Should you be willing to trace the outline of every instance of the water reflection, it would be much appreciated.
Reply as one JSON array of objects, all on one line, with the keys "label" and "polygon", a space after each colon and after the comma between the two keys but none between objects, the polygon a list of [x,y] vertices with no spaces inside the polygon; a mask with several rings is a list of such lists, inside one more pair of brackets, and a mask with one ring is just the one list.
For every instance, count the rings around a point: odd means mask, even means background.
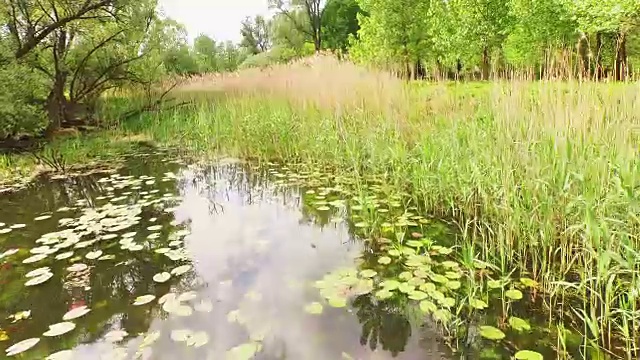
[{"label": "water reflection", "polygon": [[[116,239],[100,243],[102,251],[116,256],[113,261],[83,261],[91,265],[87,270],[70,278],[64,261],[44,260],[36,266],[20,263],[28,255],[5,258],[0,275],[0,315],[2,319],[19,311],[32,310],[31,318],[13,324],[8,320],[0,320],[1,327],[11,339],[0,343],[1,352],[17,341],[33,337],[42,337],[41,342],[23,354],[23,359],[41,359],[58,350],[73,349],[77,359],[147,358],[152,359],[225,359],[229,349],[248,343],[261,344],[256,359],[388,359],[442,358],[441,351],[430,341],[426,350],[420,322],[410,322],[402,303],[382,305],[369,295],[358,296],[348,308],[338,309],[325,306],[322,315],[311,315],[303,311],[306,304],[320,300],[319,291],[310,285],[337,267],[352,266],[363,254],[363,245],[355,240],[347,225],[334,223],[305,207],[303,191],[294,187],[277,187],[267,180],[263,171],[247,165],[231,163],[206,168],[185,166],[161,157],[137,157],[131,159],[117,178],[130,180],[104,181],[108,174],[52,182],[43,180],[24,190],[0,197],[0,221],[8,224],[25,223],[28,227],[0,236],[0,253],[11,248],[21,248],[25,254],[36,245],[34,241],[46,233],[58,230],[59,218],[78,216],[83,207],[100,207],[109,202],[134,205],[146,201],[137,226],[117,232],[137,231],[135,237],[145,248],[140,251],[122,250]],[[197,297],[184,303],[195,309],[200,301],[212,301],[211,311],[194,311],[192,316],[177,316],[167,313],[157,301],[140,307],[131,305],[139,295],[152,294],[159,298],[168,292],[182,293],[195,290]],[[76,321],[77,329],[60,337],[45,338],[40,335],[71,309],[85,304],[92,311]],[[183,246],[189,256],[188,260],[173,261],[155,250],[172,247],[176,232],[183,227],[190,229]],[[181,329],[207,332],[209,342],[199,348],[171,340],[172,331]],[[54,278],[32,289],[23,287],[25,272],[44,265],[52,267]],[[154,275],[183,264],[192,264],[192,270],[163,283],[153,282]],[[124,330],[128,335],[114,344],[104,337],[112,330]],[[50,220],[33,222],[39,214],[54,214]],[[139,346],[157,333],[159,337],[143,349]],[[147,228],[154,225],[163,225],[157,236]],[[57,212],[61,207],[78,207],[69,213]],[[122,185],[142,177],[138,183]]]}]

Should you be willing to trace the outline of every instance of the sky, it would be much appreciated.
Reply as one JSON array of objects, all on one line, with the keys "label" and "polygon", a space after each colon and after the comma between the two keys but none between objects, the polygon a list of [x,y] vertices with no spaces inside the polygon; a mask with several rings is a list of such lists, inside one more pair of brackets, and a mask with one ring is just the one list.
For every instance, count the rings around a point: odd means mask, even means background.
[{"label": "sky", "polygon": [[269,14],[267,0],[159,0],[160,7],[163,11],[165,15],[185,25],[189,36],[190,42],[201,33],[208,35],[219,41],[223,41],[230,40],[235,42],[239,42],[241,38],[240,32],[241,22],[246,16],[265,15]]}]

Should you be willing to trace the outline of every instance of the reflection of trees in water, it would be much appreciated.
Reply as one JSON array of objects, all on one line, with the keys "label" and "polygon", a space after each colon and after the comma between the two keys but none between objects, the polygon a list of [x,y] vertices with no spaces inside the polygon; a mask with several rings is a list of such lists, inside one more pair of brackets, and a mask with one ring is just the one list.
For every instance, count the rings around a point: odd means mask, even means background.
[{"label": "reflection of trees in water", "polygon": [[357,309],[355,314],[362,326],[362,331],[360,339],[361,345],[365,346],[368,344],[371,350],[376,350],[380,344],[382,349],[391,352],[394,357],[404,351],[412,331],[411,325],[409,321],[403,314],[403,305],[400,299],[392,299],[382,302],[378,302],[371,294],[358,296],[354,301],[352,306]]}]

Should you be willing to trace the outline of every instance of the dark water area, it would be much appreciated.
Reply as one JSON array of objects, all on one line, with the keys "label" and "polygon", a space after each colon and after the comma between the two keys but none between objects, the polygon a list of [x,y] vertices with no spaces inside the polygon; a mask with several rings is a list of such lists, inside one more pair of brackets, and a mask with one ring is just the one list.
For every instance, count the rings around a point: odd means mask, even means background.
[{"label": "dark water area", "polygon": [[354,233],[352,223],[340,220],[337,211],[324,217],[311,210],[304,200],[307,193],[297,187],[278,187],[263,171],[234,161],[224,161],[208,167],[190,166],[166,156],[139,154],[128,159],[125,167],[113,174],[96,174],[79,178],[41,179],[26,188],[0,197],[0,358],[39,359],[352,359],[457,359],[442,341],[440,331],[426,322],[424,315],[404,302],[381,302],[365,291],[338,306],[327,305],[314,283],[339,268],[348,272],[372,256],[371,251]]}]

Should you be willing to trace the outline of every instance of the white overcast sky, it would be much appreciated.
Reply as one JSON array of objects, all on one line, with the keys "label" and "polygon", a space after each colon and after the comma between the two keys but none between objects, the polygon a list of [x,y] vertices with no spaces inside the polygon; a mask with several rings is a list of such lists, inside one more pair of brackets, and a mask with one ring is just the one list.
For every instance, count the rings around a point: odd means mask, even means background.
[{"label": "white overcast sky", "polygon": [[241,38],[240,33],[241,21],[247,16],[254,16],[258,14],[267,15],[269,12],[267,2],[269,0],[159,0],[160,7],[163,11],[165,15],[185,25],[189,34],[189,39],[192,41],[198,34],[203,33],[208,35],[219,41],[231,40],[237,43]]}]

